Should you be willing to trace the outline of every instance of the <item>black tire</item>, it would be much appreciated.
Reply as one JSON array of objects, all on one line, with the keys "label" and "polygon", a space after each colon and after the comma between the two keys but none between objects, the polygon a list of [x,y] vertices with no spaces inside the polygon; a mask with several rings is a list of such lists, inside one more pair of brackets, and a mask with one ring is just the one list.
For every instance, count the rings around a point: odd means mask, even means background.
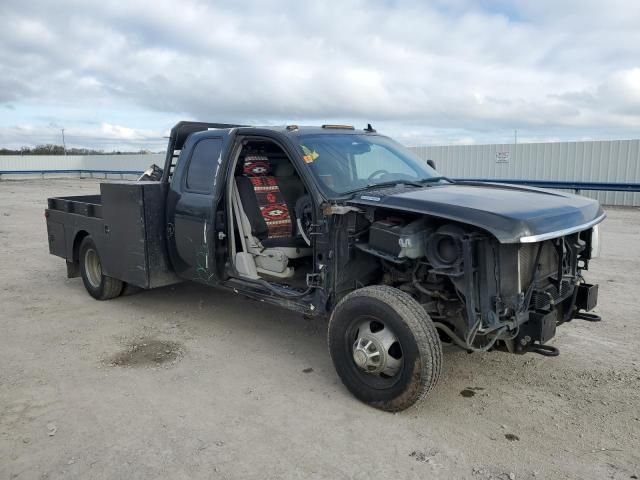
[{"label": "black tire", "polygon": [[90,236],[86,236],[82,241],[79,252],[79,258],[81,275],[85,288],[91,296],[98,300],[106,300],[117,297],[121,294],[123,287],[123,282],[117,279],[103,275],[99,253],[93,240]]},{"label": "black tire", "polygon": [[[388,411],[400,411],[406,409],[425,396],[433,389],[439,379],[442,363],[442,347],[436,330],[429,316],[419,303],[406,293],[388,286],[370,286],[353,291],[342,299],[335,308],[331,316],[328,329],[328,341],[330,354],[337,372],[345,386],[354,396],[373,407]],[[358,367],[354,358],[355,344],[363,321],[375,326],[377,322],[384,324],[380,331],[388,327],[401,348],[401,368],[392,376],[387,376],[382,373],[369,373]]]}]

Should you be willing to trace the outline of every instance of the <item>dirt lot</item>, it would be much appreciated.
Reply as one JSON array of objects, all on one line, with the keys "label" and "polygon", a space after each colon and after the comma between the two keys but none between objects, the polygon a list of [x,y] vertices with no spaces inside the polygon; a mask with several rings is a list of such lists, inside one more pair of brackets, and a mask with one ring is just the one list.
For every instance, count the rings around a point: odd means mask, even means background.
[{"label": "dirt lot", "polygon": [[593,264],[587,278],[600,284],[600,324],[577,321],[562,326],[552,343],[562,351],[559,358],[498,353],[472,354],[447,349],[441,383],[427,400],[400,414],[381,413],[358,402],[344,389],[333,369],[325,343],[325,324],[230,294],[190,283],[98,303],[87,295],[79,279],[66,280],[64,261],[48,254],[43,211],[48,196],[98,192],[95,180],[0,181],[0,479],[72,478],[93,479],[289,478],[420,479],[430,478],[515,479],[640,478],[640,209],[610,209],[604,225],[604,256]]}]

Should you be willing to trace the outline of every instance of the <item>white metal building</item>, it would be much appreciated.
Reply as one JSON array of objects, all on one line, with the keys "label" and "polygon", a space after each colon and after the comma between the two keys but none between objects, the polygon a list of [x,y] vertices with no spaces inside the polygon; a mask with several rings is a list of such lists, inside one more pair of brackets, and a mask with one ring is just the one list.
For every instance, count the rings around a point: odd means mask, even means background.
[{"label": "white metal building", "polygon": [[[411,147],[423,160],[433,159],[441,173],[452,178],[479,179],[505,179],[619,183],[640,183],[640,140],[630,140],[544,143],[485,145],[437,146]],[[582,191],[581,194],[598,199],[602,204],[615,205],[640,206],[640,193]]]},{"label": "white metal building", "polygon": [[[454,178],[479,179],[501,179],[625,183],[640,183],[640,140],[630,140],[516,144],[443,146],[420,146],[411,148],[424,160],[431,159],[436,162],[438,170],[444,175]],[[144,155],[38,156],[0,156],[0,171],[34,170],[39,171],[70,170],[119,171],[142,171],[153,163],[163,166],[164,154]],[[615,205],[640,206],[640,193],[581,191],[583,195],[598,199],[602,204]]]},{"label": "white metal building", "polygon": [[[16,155],[0,156],[0,172],[15,171],[32,171],[43,172],[48,176],[70,175],[64,171],[76,171],[80,170],[101,172],[106,171],[114,172],[127,171],[141,172],[154,163],[161,166],[164,164],[164,154],[125,154],[121,155],[70,155],[66,156],[56,155]],[[111,173],[110,177],[115,176]],[[63,171],[58,173],[55,171]]]}]

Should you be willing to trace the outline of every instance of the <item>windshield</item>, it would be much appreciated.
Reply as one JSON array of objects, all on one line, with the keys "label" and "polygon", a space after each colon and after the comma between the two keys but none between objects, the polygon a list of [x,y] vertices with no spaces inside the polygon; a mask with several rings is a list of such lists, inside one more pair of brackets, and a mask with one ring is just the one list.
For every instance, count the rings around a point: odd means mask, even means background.
[{"label": "windshield", "polygon": [[401,183],[405,182],[412,183],[440,178],[438,173],[406,148],[389,138],[375,135],[339,134],[308,134],[299,136],[299,141],[304,161],[329,196],[343,195],[380,184]]}]

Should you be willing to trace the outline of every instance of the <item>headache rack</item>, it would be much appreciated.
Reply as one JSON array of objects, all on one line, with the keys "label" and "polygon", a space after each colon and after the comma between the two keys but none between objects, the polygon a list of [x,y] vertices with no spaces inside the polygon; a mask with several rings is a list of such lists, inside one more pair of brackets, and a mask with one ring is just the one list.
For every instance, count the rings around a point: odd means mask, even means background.
[{"label": "headache rack", "polygon": [[240,127],[246,127],[247,125],[219,123],[196,122],[187,121],[181,121],[174,126],[171,131],[167,148],[165,162],[162,179],[162,183],[167,183],[173,175],[180,153],[188,137],[193,133],[204,131],[211,129],[228,129]]}]

